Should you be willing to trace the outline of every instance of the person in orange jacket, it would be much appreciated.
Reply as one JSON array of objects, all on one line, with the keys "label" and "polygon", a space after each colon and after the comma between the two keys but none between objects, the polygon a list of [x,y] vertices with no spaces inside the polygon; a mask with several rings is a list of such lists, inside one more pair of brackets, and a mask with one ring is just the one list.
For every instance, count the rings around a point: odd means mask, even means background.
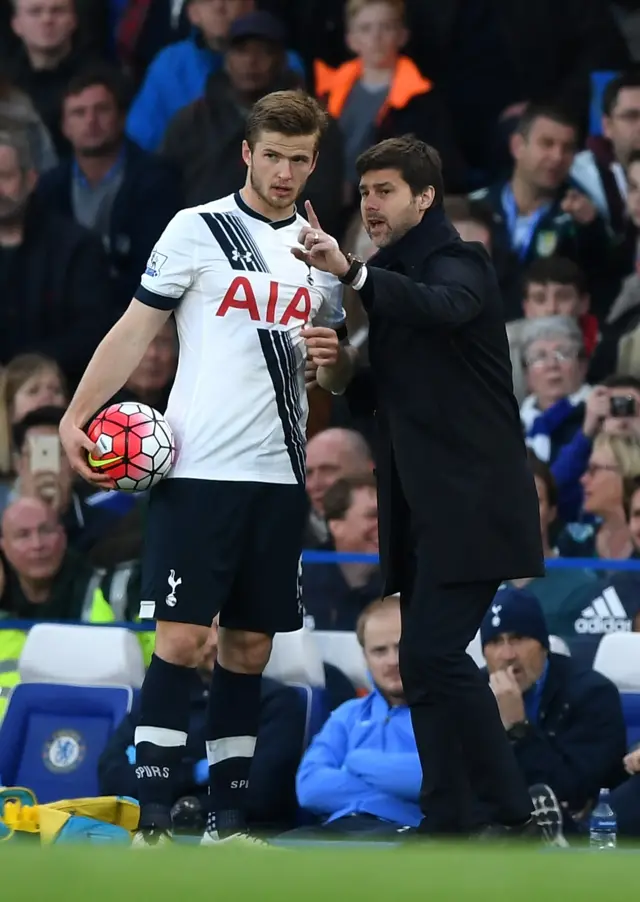
[{"label": "person in orange jacket", "polygon": [[382,139],[412,133],[437,149],[442,157],[447,194],[464,190],[466,179],[464,162],[454,140],[450,117],[438,91],[431,82],[423,76],[414,62],[400,52],[410,35],[405,25],[405,0],[349,0],[346,4],[346,43],[355,58],[334,69],[317,59],[314,66],[316,96],[324,102],[330,115],[338,121],[343,132],[345,144],[345,168],[346,202],[353,202],[356,186],[355,160],[361,152]]}]

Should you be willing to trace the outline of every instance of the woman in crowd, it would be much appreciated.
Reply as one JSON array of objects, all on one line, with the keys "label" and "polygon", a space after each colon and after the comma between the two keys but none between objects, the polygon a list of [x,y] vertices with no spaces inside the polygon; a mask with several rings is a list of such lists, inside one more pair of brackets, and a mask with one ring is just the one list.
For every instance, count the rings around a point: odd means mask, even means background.
[{"label": "woman in crowd", "polygon": [[16,357],[10,361],[0,376],[0,480],[10,478],[13,470],[12,461],[11,432],[13,424],[20,421],[26,414],[41,407],[50,406],[66,406],[68,399],[67,389],[63,375],[55,360],[36,353],[27,353]]},{"label": "woman in crowd", "polygon": [[561,556],[570,557],[613,559],[622,560],[637,556],[624,509],[624,481],[640,475],[640,440],[634,435],[611,435],[603,433],[596,437],[587,469],[581,480],[584,492],[583,512],[595,518],[595,523],[570,523],[558,539],[558,549]]}]

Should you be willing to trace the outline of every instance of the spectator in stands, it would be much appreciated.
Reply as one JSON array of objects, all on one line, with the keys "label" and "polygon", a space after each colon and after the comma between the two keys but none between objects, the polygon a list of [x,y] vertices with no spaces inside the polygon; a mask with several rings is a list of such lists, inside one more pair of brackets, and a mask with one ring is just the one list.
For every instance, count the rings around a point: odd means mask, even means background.
[{"label": "spectator in stands", "polygon": [[587,148],[577,155],[572,166],[571,175],[588,195],[600,214],[609,224],[616,235],[623,238],[627,227],[625,206],[627,193],[626,172],[632,152],[640,150],[640,75],[633,70],[617,76],[606,84],[602,98],[602,136],[594,136],[588,139]]},{"label": "spectator in stands", "polygon": [[[83,559],[67,547],[66,536],[57,516],[49,506],[37,499],[24,498],[13,503],[4,513],[1,524],[0,548],[3,554],[0,560],[0,618],[31,620],[59,619],[80,619],[96,622],[113,622],[113,614],[98,585],[99,577]],[[4,713],[11,688],[19,682],[18,661],[27,636],[23,629],[8,628],[0,630],[0,721]]]},{"label": "spectator in stands", "polygon": [[552,471],[558,487],[560,517],[566,522],[577,520],[582,506],[583,488],[580,481],[587,467],[595,436],[601,432],[611,435],[635,435],[640,437],[640,380],[635,377],[620,374],[607,377],[601,385],[595,386],[585,401],[584,421],[580,430],[576,431],[570,442],[559,449],[552,465]]},{"label": "spectator in stands", "polygon": [[11,84],[7,78],[0,74],[0,131],[21,129],[26,131],[35,170],[39,173],[46,171],[57,164],[58,159],[51,136],[34,107],[29,97]]},{"label": "spectator in stands", "polygon": [[62,129],[73,149],[73,155],[40,179],[37,192],[47,208],[69,217],[99,235],[109,258],[115,303],[123,311],[133,296],[155,243],[170,220],[181,206],[178,176],[168,164],[124,138],[124,129],[127,100],[121,77],[118,72],[102,67],[86,71],[74,77],[66,88],[63,101]]},{"label": "spectator in stands", "polygon": [[[315,629],[354,630],[359,616],[363,609],[381,594],[380,572],[377,563],[345,563],[307,564],[303,571],[303,601],[306,615],[313,618]],[[378,555],[378,525],[376,483],[374,475],[370,473],[338,479],[325,493],[323,508],[336,553]]]},{"label": "spectator in stands", "polygon": [[640,475],[640,439],[633,434],[617,435],[601,433],[595,439],[588,465],[581,481],[584,493],[583,512],[596,518],[596,523],[581,522],[568,524],[558,540],[558,548],[561,556],[568,557],[614,559],[625,560],[636,555],[624,508],[624,480]]},{"label": "spectator in stands", "polygon": [[[72,548],[85,553],[100,539],[113,530],[117,529],[119,518],[124,512],[121,507],[111,504],[111,493],[87,494],[92,490],[74,485],[72,471],[65,454],[59,442],[58,429],[65,408],[55,407],[45,407],[32,411],[14,425],[13,432],[17,479],[12,498],[40,498],[60,517]],[[131,498],[130,505],[136,503]]]},{"label": "spectator in stands", "polygon": [[[186,203],[190,206],[208,202],[239,190],[246,178],[246,168],[239,150],[244,138],[247,113],[256,101],[271,91],[295,87],[299,79],[287,67],[284,27],[281,22],[266,12],[256,12],[237,19],[230,25],[223,70],[210,75],[203,97],[180,110],[169,124],[162,147],[162,153],[181,172]],[[316,170],[312,174],[305,197],[311,199],[318,216],[339,230],[342,204],[342,184],[340,173],[342,162],[342,137],[336,122],[331,122],[320,143]]]},{"label": "spectator in stands", "polygon": [[98,343],[114,318],[107,261],[99,242],[90,232],[45,209],[33,194],[37,179],[26,140],[21,134],[0,133],[0,140],[0,317],[0,364],[5,364],[16,355],[29,351],[37,351],[53,357],[71,382],[80,376]]},{"label": "spectator in stands", "polygon": [[52,136],[58,153],[63,154],[69,149],[60,129],[60,114],[62,97],[68,81],[88,64],[94,56],[74,43],[74,36],[78,25],[74,0],[12,0],[14,9],[11,25],[22,45],[6,63],[5,70],[15,85],[29,95],[42,120]]},{"label": "spectator in stands", "polygon": [[466,186],[464,164],[454,140],[450,118],[436,86],[423,77],[412,60],[400,52],[409,37],[405,22],[405,0],[347,0],[345,7],[347,47],[357,57],[334,70],[318,59],[315,66],[316,95],[324,101],[331,116],[339,122],[345,141],[344,167],[345,199],[351,202],[356,198],[357,180],[355,162],[358,156],[371,145],[385,138],[398,136],[410,132],[438,149],[443,161],[445,179],[449,191],[464,190]]},{"label": "spectator in stands", "polygon": [[164,323],[157,335],[151,340],[140,362],[127,381],[123,389],[117,396],[116,401],[136,401],[146,404],[164,414],[176,371],[178,351],[178,343],[175,322],[171,319]]},{"label": "spectator in stands", "polygon": [[[261,717],[255,755],[252,762],[248,800],[248,819],[254,832],[267,829],[281,831],[293,825],[296,813],[295,777],[305,732],[305,706],[296,689],[263,677]],[[189,832],[202,833],[210,803],[208,797],[208,763],[205,754],[205,718],[210,680],[217,654],[217,617],[207,644],[202,647],[200,665],[194,670],[188,736],[174,793],[175,801],[174,810],[182,808],[181,802],[186,798],[195,799],[192,822],[188,824]],[[111,737],[100,759],[98,775],[101,793],[105,795],[124,795],[137,798],[138,784],[135,773],[134,733],[139,721],[139,710],[137,704]]]},{"label": "spectator in stands", "polygon": [[[551,634],[565,635],[567,625],[566,610],[581,609],[582,601],[598,581],[593,571],[580,568],[549,568],[544,577],[512,580],[508,584],[518,589],[524,588],[538,599]],[[558,496],[555,481],[548,465],[539,460],[529,448],[528,457],[530,466],[533,473],[539,502],[541,532],[544,556],[548,561],[558,556],[558,552],[552,541],[551,533],[557,531],[557,518]]]},{"label": "spectator in stands", "polygon": [[0,478],[13,474],[12,443],[12,426],[33,410],[43,407],[52,406],[64,407],[68,400],[68,392],[63,374],[55,361],[43,355],[34,353],[20,355],[10,361],[0,376]]},{"label": "spectator in stands", "polygon": [[622,776],[620,763],[626,748],[626,731],[618,689],[607,678],[591,670],[580,670],[569,657],[549,652],[549,631],[537,599],[529,591],[504,588],[499,591],[481,626],[481,638],[490,684],[496,699],[504,727],[513,745],[518,762],[529,784],[548,784],[560,802],[567,825],[597,798],[600,788],[616,786]]},{"label": "spectator in stands", "polygon": [[324,499],[327,491],[338,479],[373,470],[373,464],[370,448],[361,434],[352,430],[331,428],[316,434],[308,443],[306,461],[306,487],[311,505],[311,509],[305,545],[308,548],[326,546],[330,538],[324,510]]},{"label": "spectator in stands", "polygon": [[313,741],[303,758],[297,776],[297,794],[300,805],[320,818],[320,827],[295,831],[301,837],[319,831],[324,838],[344,839],[346,833],[358,837],[384,837],[394,834],[399,827],[417,827],[422,819],[419,798],[422,777],[409,710],[406,704],[399,670],[398,650],[401,628],[400,604],[396,596],[374,602],[363,611],[358,621],[357,633],[375,689],[367,697],[347,702],[335,711]]},{"label": "spectator in stands", "polygon": [[610,241],[605,224],[594,205],[569,176],[577,145],[578,133],[576,124],[565,113],[550,107],[531,106],[522,116],[511,140],[511,151],[514,161],[513,177],[470,195],[473,199],[485,202],[493,210],[492,247],[499,263],[498,274],[503,294],[506,320],[519,319],[522,314],[522,275],[527,266],[536,259],[554,254],[572,259],[579,264],[589,279],[609,265]]},{"label": "spectator in stands", "polygon": [[99,576],[77,553],[68,547],[66,533],[54,509],[38,497],[22,497],[9,505],[2,517],[2,534],[1,549],[7,564],[4,576],[5,584],[0,604],[1,608],[15,617],[25,619],[82,619],[104,622],[113,621],[112,611],[99,589]]},{"label": "spectator in stands", "polygon": [[[231,24],[235,19],[253,12],[255,8],[255,0],[186,0],[186,12],[194,31],[189,38],[164,48],[151,63],[144,82],[130,110],[127,122],[127,132],[130,138],[147,150],[152,151],[159,149],[171,119],[183,107],[202,97],[205,92],[205,86],[210,75],[221,70],[223,62],[222,50]],[[303,77],[302,65],[296,54],[288,53],[287,60],[290,68]]]},{"label": "spectator in stands", "polygon": [[526,396],[526,382],[522,362],[522,333],[526,320],[557,315],[571,317],[578,322],[582,330],[586,355],[590,358],[597,344],[599,328],[597,320],[589,311],[590,298],[584,274],[574,262],[565,258],[553,256],[536,259],[527,269],[523,277],[523,308],[524,318],[508,322],[507,327],[513,373],[514,391],[520,404]]},{"label": "spectator in stands", "polygon": [[586,354],[583,335],[575,319],[564,316],[546,316],[525,321],[521,334],[522,363],[530,393],[521,405],[520,412],[528,444],[542,461],[553,463],[561,447],[569,442],[580,427],[584,418],[585,402],[592,388],[584,383],[586,372]]}]

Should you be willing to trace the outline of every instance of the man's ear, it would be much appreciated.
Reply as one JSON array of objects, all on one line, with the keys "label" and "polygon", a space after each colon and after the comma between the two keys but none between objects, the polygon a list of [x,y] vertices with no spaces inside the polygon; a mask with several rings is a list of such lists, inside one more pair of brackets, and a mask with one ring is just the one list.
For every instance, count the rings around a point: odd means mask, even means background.
[{"label": "man's ear", "polygon": [[251,162],[252,153],[247,141],[243,139],[241,152],[242,154],[242,158],[245,164],[245,165],[249,166]]},{"label": "man's ear", "polygon": [[578,307],[578,315],[583,316],[589,312],[590,308],[590,293],[585,293],[580,296]]},{"label": "man's ear", "polygon": [[512,157],[517,161],[520,159],[523,150],[526,144],[525,138],[517,132],[512,134],[509,140],[509,146]]}]

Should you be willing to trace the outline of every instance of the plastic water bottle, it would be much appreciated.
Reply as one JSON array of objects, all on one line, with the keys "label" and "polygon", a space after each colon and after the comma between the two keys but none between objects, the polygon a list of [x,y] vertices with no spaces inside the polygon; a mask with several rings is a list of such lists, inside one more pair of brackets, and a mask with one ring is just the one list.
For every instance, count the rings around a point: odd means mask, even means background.
[{"label": "plastic water bottle", "polygon": [[610,804],[609,797],[609,789],[601,789],[598,802],[592,813],[590,821],[590,848],[596,850],[602,850],[615,849],[617,842],[617,822],[616,815]]}]

